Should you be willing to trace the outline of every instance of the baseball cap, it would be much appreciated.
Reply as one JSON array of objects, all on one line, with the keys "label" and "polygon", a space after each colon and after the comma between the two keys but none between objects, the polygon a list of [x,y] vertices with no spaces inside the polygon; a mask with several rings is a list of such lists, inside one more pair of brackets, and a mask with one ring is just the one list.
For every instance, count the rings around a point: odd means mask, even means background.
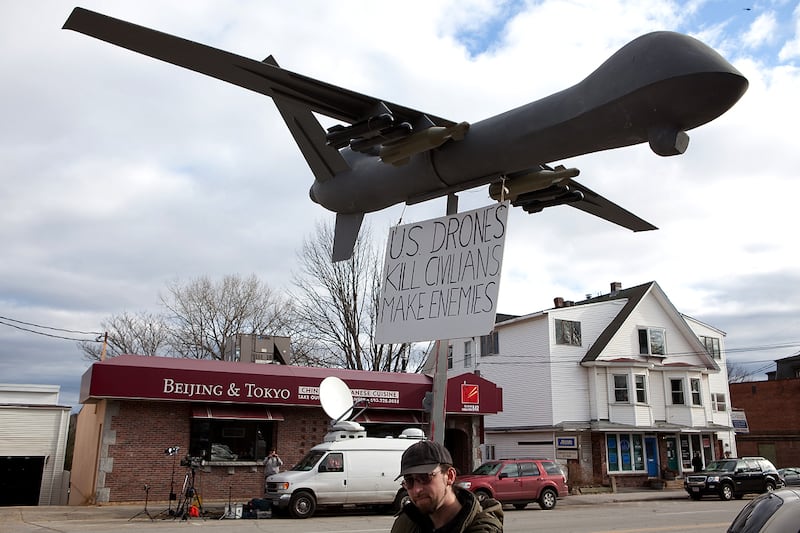
[{"label": "baseball cap", "polygon": [[414,444],[405,450],[401,459],[401,472],[397,479],[402,476],[412,474],[422,474],[432,472],[435,468],[441,464],[453,465],[453,461],[450,452],[440,443],[427,440],[423,440]]}]

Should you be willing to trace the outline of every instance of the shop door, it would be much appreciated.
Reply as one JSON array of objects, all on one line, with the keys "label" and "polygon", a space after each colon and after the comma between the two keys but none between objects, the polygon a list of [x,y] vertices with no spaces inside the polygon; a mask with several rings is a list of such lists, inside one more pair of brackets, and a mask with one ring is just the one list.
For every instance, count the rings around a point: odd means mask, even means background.
[{"label": "shop door", "polygon": [[665,441],[667,460],[667,464],[668,468],[674,472],[680,472],[679,466],[679,461],[677,445],[677,439],[674,437],[666,437]]},{"label": "shop door", "polygon": [[32,506],[38,505],[45,457],[26,457],[18,456],[8,457],[0,457],[0,506],[15,506],[19,505]]},{"label": "shop door", "polygon": [[647,471],[649,477],[660,477],[658,458],[658,454],[657,441],[655,437],[645,437],[645,450],[647,458]]}]

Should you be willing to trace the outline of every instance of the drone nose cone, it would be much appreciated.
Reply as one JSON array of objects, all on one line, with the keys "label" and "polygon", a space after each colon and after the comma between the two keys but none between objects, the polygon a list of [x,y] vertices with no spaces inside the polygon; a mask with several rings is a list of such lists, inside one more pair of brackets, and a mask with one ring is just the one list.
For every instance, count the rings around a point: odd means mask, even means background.
[{"label": "drone nose cone", "polygon": [[711,48],[693,37],[673,32],[661,31],[642,35],[622,48],[579,84],[584,94],[595,94],[594,101],[622,105],[650,127],[665,125],[680,131],[686,131],[711,121],[730,109],[741,97],[748,87],[748,80],[723,57]]}]

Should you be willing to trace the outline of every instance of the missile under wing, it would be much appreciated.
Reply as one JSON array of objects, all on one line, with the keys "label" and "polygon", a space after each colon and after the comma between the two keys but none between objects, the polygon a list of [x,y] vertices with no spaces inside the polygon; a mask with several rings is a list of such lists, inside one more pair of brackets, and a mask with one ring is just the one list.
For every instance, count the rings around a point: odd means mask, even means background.
[{"label": "missile under wing", "polygon": [[[686,131],[715,119],[734,105],[747,89],[747,80],[718,53],[692,37],[672,32],[653,32],[628,43],[580,83],[547,97],[475,123],[456,122],[336,86],[280,68],[273,57],[258,61],[76,7],[63,27],[272,97],[316,178],[310,190],[311,199],[337,214],[333,260],[349,259],[365,213],[376,211],[401,202],[415,203],[487,184],[494,199],[507,198],[531,214],[554,205],[567,204],[638,232],[657,228],[572,179],[579,171],[549,166],[551,162],[574,156],[647,142],[655,153],[664,156],[682,154],[689,144]],[[326,115],[344,123],[324,130],[313,113]]]}]

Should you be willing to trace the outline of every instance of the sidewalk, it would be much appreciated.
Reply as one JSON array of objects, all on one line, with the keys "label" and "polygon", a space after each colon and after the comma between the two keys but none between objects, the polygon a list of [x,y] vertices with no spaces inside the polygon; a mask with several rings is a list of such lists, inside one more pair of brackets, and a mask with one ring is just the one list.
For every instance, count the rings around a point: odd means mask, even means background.
[{"label": "sidewalk", "polygon": [[622,489],[617,492],[606,491],[588,494],[571,495],[558,500],[558,505],[585,505],[640,501],[689,499],[685,490],[681,489],[648,490],[646,489]]}]

